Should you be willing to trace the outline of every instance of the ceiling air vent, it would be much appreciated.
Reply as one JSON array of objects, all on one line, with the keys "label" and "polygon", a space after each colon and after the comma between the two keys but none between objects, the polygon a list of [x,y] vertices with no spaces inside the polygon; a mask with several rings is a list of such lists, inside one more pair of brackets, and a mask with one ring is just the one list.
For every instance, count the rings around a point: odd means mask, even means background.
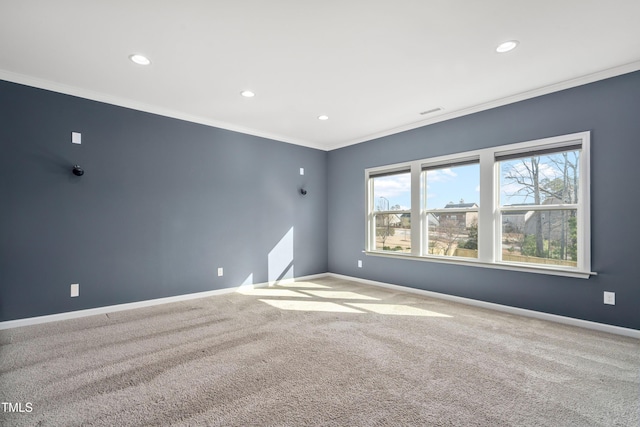
[{"label": "ceiling air vent", "polygon": [[442,110],[443,109],[439,107],[437,108],[436,108],[425,111],[418,113],[421,115],[426,115],[437,112]]}]

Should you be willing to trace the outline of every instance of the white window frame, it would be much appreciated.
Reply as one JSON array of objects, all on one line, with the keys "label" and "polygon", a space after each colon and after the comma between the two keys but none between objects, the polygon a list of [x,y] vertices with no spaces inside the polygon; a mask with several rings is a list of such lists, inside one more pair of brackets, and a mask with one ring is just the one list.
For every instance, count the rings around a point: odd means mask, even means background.
[{"label": "white window frame", "polygon": [[[366,197],[366,232],[365,253],[369,255],[437,262],[573,277],[586,278],[597,273],[591,272],[590,197],[590,131],[570,134],[437,157],[365,169]],[[572,209],[577,208],[578,262],[577,267],[508,262],[501,260],[501,212],[510,209],[499,206],[500,170],[496,157],[573,146],[580,143],[581,151],[579,162],[579,192],[577,205],[567,205]],[[428,254],[424,229],[427,225],[427,212],[421,204],[425,196],[421,191],[426,191],[422,184],[423,167],[460,163],[471,159],[479,159],[480,167],[480,192],[478,214],[478,259],[433,255]],[[373,185],[371,176],[410,169],[411,173],[411,254],[394,253],[375,249],[375,229],[373,209]],[[532,210],[547,210],[562,209],[563,205],[542,205]]]},{"label": "white window frame", "polygon": [[426,189],[428,169],[433,170],[443,168],[460,166],[466,164],[480,164],[479,156],[473,155],[461,157],[459,155],[449,156],[441,157],[422,162],[421,167],[422,171],[421,176],[421,183],[424,194],[422,194],[421,206],[422,212],[421,219],[426,223],[422,229],[426,232],[421,234],[422,240],[421,244],[422,248],[421,255],[427,257],[454,259],[469,259],[462,257],[455,257],[450,255],[428,254],[429,237],[426,229],[428,226],[428,214],[455,214],[453,219],[457,219],[457,214],[461,214],[466,215],[467,212],[479,213],[479,208],[427,208],[427,194]]},{"label": "white window frame", "polygon": [[[376,224],[375,219],[376,215],[390,214],[391,215],[401,215],[406,213],[410,214],[412,219],[414,218],[412,209],[406,210],[399,210],[377,211],[375,209],[374,191],[373,184],[373,179],[381,173],[387,175],[407,173],[411,173],[411,203],[413,208],[414,188],[412,164],[405,163],[378,168],[367,169],[367,176],[366,180],[367,184],[366,196],[367,202],[367,219],[366,248],[373,248],[373,251],[382,252],[375,249],[376,241]],[[418,240],[413,240],[415,237],[413,230],[413,221],[412,224],[411,236],[412,246],[411,256],[416,253],[413,247],[413,242]]]}]

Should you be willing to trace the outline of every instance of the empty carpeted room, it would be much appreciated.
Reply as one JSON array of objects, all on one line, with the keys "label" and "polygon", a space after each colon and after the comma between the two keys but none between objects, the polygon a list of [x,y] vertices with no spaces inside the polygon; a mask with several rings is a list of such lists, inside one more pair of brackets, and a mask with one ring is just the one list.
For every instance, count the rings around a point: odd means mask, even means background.
[{"label": "empty carpeted room", "polygon": [[435,1],[162,1],[0,0],[0,426],[208,425],[217,426],[640,426],[640,263],[636,252],[640,207],[640,37],[640,2],[627,0],[510,2],[505,0],[443,2]]}]

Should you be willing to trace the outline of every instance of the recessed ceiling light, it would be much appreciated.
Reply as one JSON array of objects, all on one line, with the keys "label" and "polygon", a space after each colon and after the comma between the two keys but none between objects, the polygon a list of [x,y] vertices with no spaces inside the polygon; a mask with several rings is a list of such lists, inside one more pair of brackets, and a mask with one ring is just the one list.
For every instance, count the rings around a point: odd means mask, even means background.
[{"label": "recessed ceiling light", "polygon": [[496,49],[496,52],[501,53],[505,53],[510,51],[514,49],[518,46],[519,42],[516,40],[512,40],[501,43]]},{"label": "recessed ceiling light", "polygon": [[322,115],[318,116],[318,118],[319,120],[323,120],[324,121],[329,119],[330,118],[326,115]]},{"label": "recessed ceiling light", "polygon": [[244,97],[250,98],[255,96],[255,93],[251,91],[247,90],[245,90],[241,92],[241,95]]},{"label": "recessed ceiling light", "polygon": [[152,62],[145,56],[140,54],[133,54],[129,56],[130,60],[139,65],[148,65]]}]

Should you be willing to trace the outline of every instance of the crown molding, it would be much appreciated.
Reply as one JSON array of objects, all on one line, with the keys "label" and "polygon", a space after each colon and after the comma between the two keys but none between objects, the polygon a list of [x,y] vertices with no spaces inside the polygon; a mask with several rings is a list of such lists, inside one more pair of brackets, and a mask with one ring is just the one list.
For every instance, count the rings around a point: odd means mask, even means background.
[{"label": "crown molding", "polygon": [[0,69],[0,79],[16,83],[127,108],[227,130],[324,151],[330,151],[414,129],[472,114],[548,94],[633,72],[640,70],[640,60],[557,83],[461,109],[450,111],[437,116],[365,135],[358,138],[335,143],[325,144],[292,138],[282,135],[270,133],[185,113],[178,111],[114,96],[81,88]]},{"label": "crown molding", "polygon": [[231,131],[277,141],[326,151],[326,146],[277,134],[274,134],[236,125],[221,121],[213,120],[199,116],[136,101],[129,99],[114,96],[81,88],[0,69],[0,79],[15,83],[77,97],[154,114]]},{"label": "crown molding", "polygon": [[418,128],[464,116],[525,100],[595,82],[640,70],[640,60],[630,63],[600,71],[579,77],[534,89],[473,106],[444,113],[435,117],[414,122],[404,125],[384,130],[358,138],[331,145],[323,149],[329,151],[345,147]]}]

